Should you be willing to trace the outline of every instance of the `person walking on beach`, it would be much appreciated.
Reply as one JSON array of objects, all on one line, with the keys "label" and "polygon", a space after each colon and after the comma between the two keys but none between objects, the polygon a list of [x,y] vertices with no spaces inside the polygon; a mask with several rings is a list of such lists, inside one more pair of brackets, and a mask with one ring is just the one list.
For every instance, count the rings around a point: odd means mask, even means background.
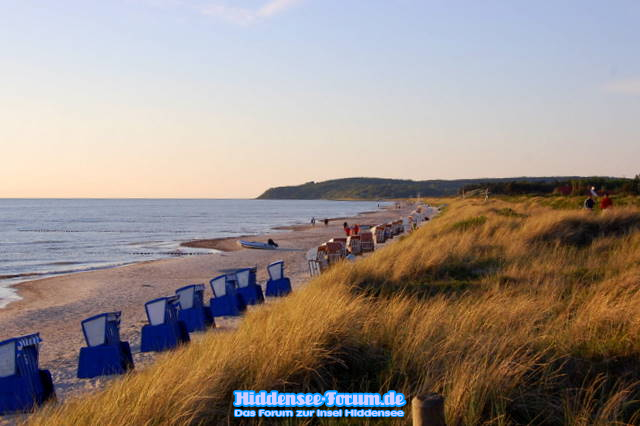
[{"label": "person walking on beach", "polygon": [[314,226],[315,226],[316,221],[315,217],[312,217],[311,220],[311,225]]},{"label": "person walking on beach", "polygon": [[603,197],[600,202],[600,209],[604,211],[610,207],[612,207],[613,203],[608,193],[605,192]]},{"label": "person walking on beach", "polygon": [[595,205],[595,201],[593,199],[591,195],[589,195],[589,196],[584,202],[584,208],[589,210],[592,211]]},{"label": "person walking on beach", "polygon": [[345,223],[344,221],[343,228],[345,233],[347,237],[349,237],[351,233],[351,229],[346,221]]},{"label": "person walking on beach", "polygon": [[327,226],[329,225],[329,220],[330,219],[326,218],[324,220],[324,225]]}]

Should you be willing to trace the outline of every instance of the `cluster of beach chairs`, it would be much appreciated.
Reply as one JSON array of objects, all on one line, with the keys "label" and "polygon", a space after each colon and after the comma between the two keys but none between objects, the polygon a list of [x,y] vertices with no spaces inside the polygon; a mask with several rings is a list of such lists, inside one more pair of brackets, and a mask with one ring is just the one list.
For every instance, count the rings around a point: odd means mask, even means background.
[{"label": "cluster of beach chairs", "polygon": [[310,249],[306,255],[309,267],[309,272],[311,276],[319,275],[331,266],[345,259],[349,259],[375,250],[377,246],[401,234],[410,232],[429,219],[433,212],[433,208],[424,204],[419,204],[409,215],[400,219],[382,224],[372,225],[361,225],[359,234],[333,238],[317,247]]},{"label": "cluster of beach chairs", "polygon": [[[284,261],[276,261],[267,266],[268,276],[264,293],[256,278],[257,267],[231,270],[210,280],[212,295],[209,306],[204,305],[205,284],[191,284],[176,290],[175,295],[157,298],[146,303],[145,307],[148,323],[142,327],[140,352],[164,351],[189,342],[191,333],[215,327],[215,317],[240,316],[248,306],[263,303],[265,297],[280,297],[289,294],[292,290],[290,279],[284,275]],[[40,337],[38,333],[0,341],[0,415],[29,411],[56,396],[50,371],[39,368],[38,360]],[[81,326],[87,346],[80,349],[77,378],[86,378],[125,373],[135,367],[129,342],[120,340],[120,331],[121,312],[108,312],[93,316],[81,322]]]}]

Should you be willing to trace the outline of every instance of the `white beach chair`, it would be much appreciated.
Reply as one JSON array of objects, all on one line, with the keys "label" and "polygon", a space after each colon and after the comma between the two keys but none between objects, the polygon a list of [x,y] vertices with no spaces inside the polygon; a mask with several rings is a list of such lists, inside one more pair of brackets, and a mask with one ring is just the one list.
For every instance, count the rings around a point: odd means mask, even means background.
[{"label": "white beach chair", "polygon": [[327,259],[324,255],[324,252],[321,254],[319,247],[315,247],[307,251],[306,257],[308,264],[310,276],[315,276],[319,275],[328,268],[328,263]]},{"label": "white beach chair", "polygon": [[352,255],[357,255],[361,254],[361,239],[360,235],[354,235],[356,236],[352,236],[348,237],[347,242],[347,246],[350,250]]},{"label": "white beach chair", "polygon": [[372,233],[368,231],[364,231],[366,232],[361,233],[360,239],[361,251],[364,252],[373,252],[375,248],[374,241],[374,237]]}]

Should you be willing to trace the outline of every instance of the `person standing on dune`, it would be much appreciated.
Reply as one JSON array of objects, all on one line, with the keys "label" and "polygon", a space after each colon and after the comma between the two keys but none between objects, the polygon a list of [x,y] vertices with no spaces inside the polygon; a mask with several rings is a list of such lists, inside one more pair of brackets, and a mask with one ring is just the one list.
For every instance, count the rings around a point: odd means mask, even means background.
[{"label": "person standing on dune", "polygon": [[613,206],[613,203],[608,193],[605,193],[603,197],[600,201],[600,209],[604,211],[605,210]]},{"label": "person standing on dune", "polygon": [[595,205],[595,201],[593,199],[591,195],[584,201],[584,208],[588,210],[592,211]]}]

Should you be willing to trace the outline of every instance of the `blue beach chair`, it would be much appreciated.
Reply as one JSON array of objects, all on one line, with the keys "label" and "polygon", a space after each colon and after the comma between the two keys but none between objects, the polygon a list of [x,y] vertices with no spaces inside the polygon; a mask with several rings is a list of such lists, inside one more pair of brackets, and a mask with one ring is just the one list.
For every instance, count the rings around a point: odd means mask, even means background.
[{"label": "blue beach chair", "polygon": [[267,269],[269,276],[266,286],[266,296],[271,297],[277,297],[284,296],[290,293],[292,290],[290,279],[284,276],[284,261],[277,261],[268,265]]},{"label": "blue beach chair", "polygon": [[237,291],[244,301],[246,305],[252,305],[264,303],[264,295],[261,286],[257,284],[255,269],[253,268],[245,268],[235,272]]},{"label": "blue beach chair", "polygon": [[237,292],[235,286],[229,280],[227,275],[221,275],[209,281],[214,296],[210,302],[211,313],[213,317],[234,316],[239,316],[242,312],[246,310],[246,305],[244,301]]},{"label": "blue beach chair", "polygon": [[187,328],[188,332],[201,331],[207,328],[215,325],[210,309],[204,305],[204,284],[192,284],[176,290],[179,300],[180,308],[178,312],[178,318],[184,322]]},{"label": "blue beach chair", "polygon": [[1,341],[0,344],[0,415],[29,411],[51,398],[55,397],[54,389],[50,372],[38,368],[38,355],[39,343],[42,341],[38,333]]},{"label": "blue beach chair", "polygon": [[163,297],[149,301],[145,304],[145,308],[149,323],[142,328],[141,345],[141,352],[162,351],[175,348],[181,344],[188,343],[190,339],[185,323],[178,318],[179,302],[179,296],[172,296],[168,297]]},{"label": "blue beach chair", "polygon": [[84,320],[81,324],[87,346],[80,349],[79,361],[77,374],[77,378],[91,378],[104,375],[123,374],[127,371],[134,368],[134,364],[129,343],[120,340],[119,329],[121,312],[111,312],[97,315]]},{"label": "blue beach chair", "polygon": [[384,234],[385,240],[388,240],[393,238],[392,225],[389,223],[388,223],[384,225]]}]

